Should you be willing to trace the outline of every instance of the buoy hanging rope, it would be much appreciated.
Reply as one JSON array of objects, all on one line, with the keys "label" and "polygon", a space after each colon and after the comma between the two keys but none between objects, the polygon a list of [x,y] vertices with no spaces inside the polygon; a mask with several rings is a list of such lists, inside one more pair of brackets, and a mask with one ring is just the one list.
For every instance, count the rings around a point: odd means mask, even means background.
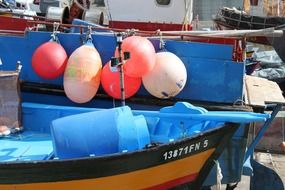
[{"label": "buoy hanging rope", "polygon": [[159,48],[160,50],[164,50],[165,48],[165,42],[164,42],[162,34],[160,30],[159,31],[158,29],[157,34],[159,37]]},{"label": "buoy hanging rope", "polygon": [[282,141],[280,145],[279,144],[280,148],[284,151],[282,152],[285,152],[285,130],[284,123],[284,119],[282,116]]},{"label": "buoy hanging rope", "polygon": [[59,42],[57,35],[60,24],[61,23],[55,22],[53,24],[53,31],[51,35],[51,40],[49,41],[54,42],[60,43]]},{"label": "buoy hanging rope", "polygon": [[92,27],[90,26],[88,26],[88,29],[86,33],[86,37],[84,43],[84,44],[88,43],[92,43],[93,39],[92,38]]}]

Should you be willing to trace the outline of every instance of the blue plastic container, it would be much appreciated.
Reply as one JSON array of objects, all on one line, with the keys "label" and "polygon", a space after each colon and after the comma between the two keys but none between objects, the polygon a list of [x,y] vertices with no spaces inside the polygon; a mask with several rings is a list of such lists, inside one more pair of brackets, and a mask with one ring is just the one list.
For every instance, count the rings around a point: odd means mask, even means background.
[{"label": "blue plastic container", "polygon": [[150,143],[150,138],[146,122],[143,116],[138,116],[134,117],[129,107],[125,106],[106,110],[97,111],[73,115],[54,120],[51,125],[51,132],[53,140],[53,145],[55,152],[55,156],[61,159],[90,156],[91,155],[96,155],[96,156],[115,153],[119,152],[136,150],[142,148],[147,144]]}]

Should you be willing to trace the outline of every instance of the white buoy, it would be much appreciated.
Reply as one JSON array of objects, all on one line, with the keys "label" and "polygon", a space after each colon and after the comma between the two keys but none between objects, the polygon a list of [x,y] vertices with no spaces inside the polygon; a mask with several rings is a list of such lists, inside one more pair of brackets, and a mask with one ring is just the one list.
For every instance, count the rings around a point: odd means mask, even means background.
[{"label": "white buoy", "polygon": [[156,62],[154,68],[150,72],[143,76],[143,84],[147,91],[152,95],[158,98],[167,99],[176,96],[184,87],[186,83],[187,79],[187,72],[185,66],[181,60],[174,54],[170,52],[160,52],[156,54]]}]

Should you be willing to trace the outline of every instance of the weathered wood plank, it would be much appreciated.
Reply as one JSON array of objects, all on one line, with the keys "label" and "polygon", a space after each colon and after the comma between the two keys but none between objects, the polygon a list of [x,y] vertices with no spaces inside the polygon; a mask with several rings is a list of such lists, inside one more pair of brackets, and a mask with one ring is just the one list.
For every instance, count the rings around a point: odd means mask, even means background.
[{"label": "weathered wood plank", "polygon": [[270,81],[266,79],[252,76],[245,76],[246,91],[247,103],[252,106],[265,106],[265,104],[276,103],[278,103],[285,104],[285,100],[282,94],[282,92],[280,88],[276,82]]},{"label": "weathered wood plank", "polygon": [[17,128],[19,127],[20,115],[20,99],[18,91],[18,73],[16,72],[12,72],[0,71],[0,126],[6,126],[10,128]]}]

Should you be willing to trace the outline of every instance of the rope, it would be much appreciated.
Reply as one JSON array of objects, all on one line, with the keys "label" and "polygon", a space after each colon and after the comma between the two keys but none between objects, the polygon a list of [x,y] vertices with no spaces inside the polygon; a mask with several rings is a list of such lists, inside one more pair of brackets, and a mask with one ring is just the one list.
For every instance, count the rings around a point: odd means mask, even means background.
[{"label": "rope", "polygon": [[54,22],[53,25],[53,31],[51,35],[51,38],[53,38],[49,41],[53,41],[59,43],[59,41],[56,35],[58,32],[58,28],[59,30],[60,24],[58,22]]},{"label": "rope", "polygon": [[188,4],[186,6],[186,0],[185,3],[185,13],[183,21],[182,30],[183,32],[184,28],[186,30],[188,30],[188,25],[190,24],[189,21],[189,14],[191,9],[189,9],[193,7],[191,6],[192,0],[188,0]]},{"label": "rope", "polygon": [[84,43],[91,42],[92,44],[92,39],[93,41],[92,36],[92,30],[91,26],[88,26],[88,29],[86,33],[86,38]]},{"label": "rope", "polygon": [[282,142],[284,142],[285,140],[285,131],[284,122],[284,118],[283,116],[281,121],[282,127]]},{"label": "rope", "polygon": [[215,163],[217,167],[217,171],[216,176],[217,184],[215,186],[215,190],[221,190],[222,184],[221,182],[223,177],[221,168],[219,163],[218,160],[214,160]]},{"label": "rope", "polygon": [[[111,11],[108,11],[109,15],[110,21],[112,21]],[[109,5],[109,0],[107,0],[105,1],[108,8],[108,10],[110,6]]]},{"label": "rope", "polygon": [[[235,35],[229,36],[223,36],[224,32],[218,35],[214,32],[205,34],[200,32],[196,33],[194,32],[196,31],[190,32],[184,31],[186,32],[180,31],[160,31],[160,34],[165,38],[170,38],[174,39],[178,37],[189,37],[191,41],[191,37],[197,37],[207,39],[214,39],[218,37],[222,39],[242,39],[242,36]],[[91,27],[92,30],[109,30],[109,33],[114,32],[112,33],[119,32],[124,32],[128,31],[125,29],[121,29],[109,27],[105,27],[99,26],[101,27]],[[157,37],[159,36],[157,31],[149,31],[135,30],[136,34],[147,37]],[[52,22],[44,21],[36,21],[30,20],[26,22],[28,26],[32,24],[38,24],[53,25],[53,23]],[[83,28],[88,28],[88,26],[70,24],[66,24],[60,23],[59,26],[64,27],[77,27],[82,29]],[[248,35],[245,33],[248,31],[244,31],[244,35]],[[252,31],[247,34],[252,35]],[[264,32],[261,29],[260,32]]]}]

